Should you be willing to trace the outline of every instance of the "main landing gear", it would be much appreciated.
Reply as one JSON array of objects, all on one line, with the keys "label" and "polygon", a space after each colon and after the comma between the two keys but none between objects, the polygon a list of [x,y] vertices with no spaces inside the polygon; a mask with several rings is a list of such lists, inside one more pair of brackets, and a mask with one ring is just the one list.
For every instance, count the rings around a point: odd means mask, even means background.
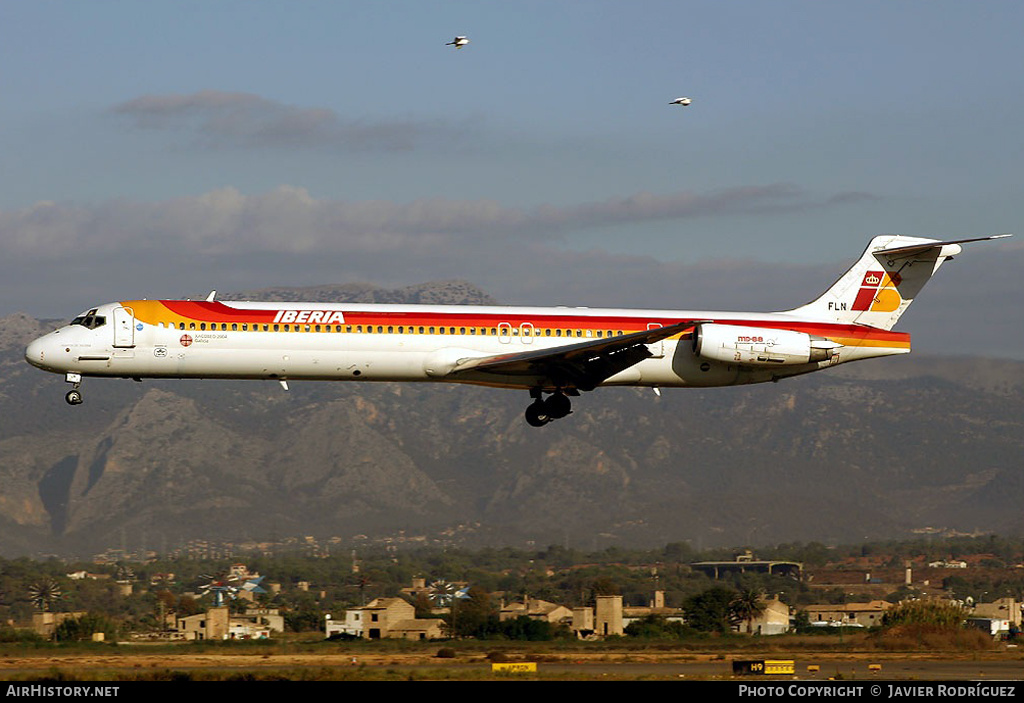
[{"label": "main landing gear", "polygon": [[82,378],[80,374],[74,373],[67,373],[65,378],[66,382],[73,384],[72,390],[68,391],[65,397],[66,402],[71,406],[82,404],[83,400],[82,394],[79,389]]},{"label": "main landing gear", "polygon": [[562,390],[557,390],[547,399],[543,399],[541,389],[531,389],[531,396],[535,401],[525,410],[525,418],[528,424],[534,427],[541,427],[554,420],[562,418],[571,413],[571,401]]}]

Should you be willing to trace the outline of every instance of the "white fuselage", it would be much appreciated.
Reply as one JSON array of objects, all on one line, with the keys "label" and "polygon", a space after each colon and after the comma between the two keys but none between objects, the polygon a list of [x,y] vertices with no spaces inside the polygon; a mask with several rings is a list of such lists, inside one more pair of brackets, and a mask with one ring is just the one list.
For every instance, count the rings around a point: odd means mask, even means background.
[{"label": "white fuselage", "polygon": [[[761,367],[697,357],[689,335],[648,344],[651,356],[607,378],[599,385],[714,386],[758,382],[807,372],[846,361],[908,351],[901,341],[906,336],[888,332],[897,342],[862,345],[863,332],[849,326],[802,320],[784,313],[739,313],[581,308],[540,308],[252,302],[198,303],[191,301],[127,301],[102,305],[29,345],[25,356],[32,365],[57,373],[130,378],[218,378],[295,380],[448,381],[517,388],[535,388],[540,382],[530,376],[468,373],[449,379],[448,374],[459,360],[556,348],[691,320],[771,330],[808,331],[842,341],[842,351],[825,361]],[[92,313],[93,325],[80,323]]]}]

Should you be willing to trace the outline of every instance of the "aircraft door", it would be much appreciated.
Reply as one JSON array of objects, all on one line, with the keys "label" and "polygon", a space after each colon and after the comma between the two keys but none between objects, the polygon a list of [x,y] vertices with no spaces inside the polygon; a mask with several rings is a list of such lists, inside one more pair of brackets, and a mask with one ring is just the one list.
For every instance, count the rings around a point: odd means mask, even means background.
[{"label": "aircraft door", "polygon": [[[655,343],[647,345],[648,349],[652,352],[653,358],[664,358],[664,339]],[[662,325],[658,323],[650,323],[646,326],[648,330],[660,328]]]},{"label": "aircraft door", "polygon": [[113,309],[114,347],[123,348],[133,348],[135,345],[134,335],[135,331],[134,311],[130,308],[118,306]]},{"label": "aircraft door", "polygon": [[503,322],[498,325],[499,342],[506,344],[510,343],[512,334],[512,327],[510,323]]},{"label": "aircraft door", "polygon": [[534,326],[530,323],[527,322],[520,325],[520,339],[523,344],[532,344],[533,338],[536,334]]}]

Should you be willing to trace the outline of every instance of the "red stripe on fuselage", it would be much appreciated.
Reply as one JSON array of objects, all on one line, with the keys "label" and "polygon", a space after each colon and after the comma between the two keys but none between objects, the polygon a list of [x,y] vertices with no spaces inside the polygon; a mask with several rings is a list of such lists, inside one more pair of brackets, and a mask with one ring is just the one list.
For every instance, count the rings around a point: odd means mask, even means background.
[{"label": "red stripe on fuselage", "polygon": [[[346,325],[437,327],[496,327],[506,324],[516,327],[527,324],[539,329],[598,329],[628,332],[647,329],[649,325],[668,325],[686,321],[687,317],[664,317],[612,315],[573,315],[561,312],[528,314],[512,309],[498,313],[480,313],[471,309],[464,312],[448,312],[401,310],[392,311],[346,311],[342,307],[325,304],[322,308],[313,303],[303,303],[301,308],[282,303],[280,307],[253,309],[236,308],[219,302],[165,300],[160,302],[172,313],[191,319],[208,322],[272,323],[280,310],[293,309],[320,310],[339,310],[344,313]],[[859,325],[820,322],[759,319],[720,319],[713,322],[720,324],[794,331],[829,338],[857,339],[876,342],[890,342],[897,346],[909,344],[911,335]]]}]

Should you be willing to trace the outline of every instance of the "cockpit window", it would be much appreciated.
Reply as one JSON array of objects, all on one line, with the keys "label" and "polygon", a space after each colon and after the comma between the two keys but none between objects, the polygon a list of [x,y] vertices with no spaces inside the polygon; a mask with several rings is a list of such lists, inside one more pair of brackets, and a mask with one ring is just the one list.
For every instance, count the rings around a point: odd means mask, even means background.
[{"label": "cockpit window", "polygon": [[89,329],[94,329],[103,326],[105,323],[105,316],[97,315],[97,310],[93,309],[86,313],[73,319],[70,324],[73,325],[81,325]]}]

